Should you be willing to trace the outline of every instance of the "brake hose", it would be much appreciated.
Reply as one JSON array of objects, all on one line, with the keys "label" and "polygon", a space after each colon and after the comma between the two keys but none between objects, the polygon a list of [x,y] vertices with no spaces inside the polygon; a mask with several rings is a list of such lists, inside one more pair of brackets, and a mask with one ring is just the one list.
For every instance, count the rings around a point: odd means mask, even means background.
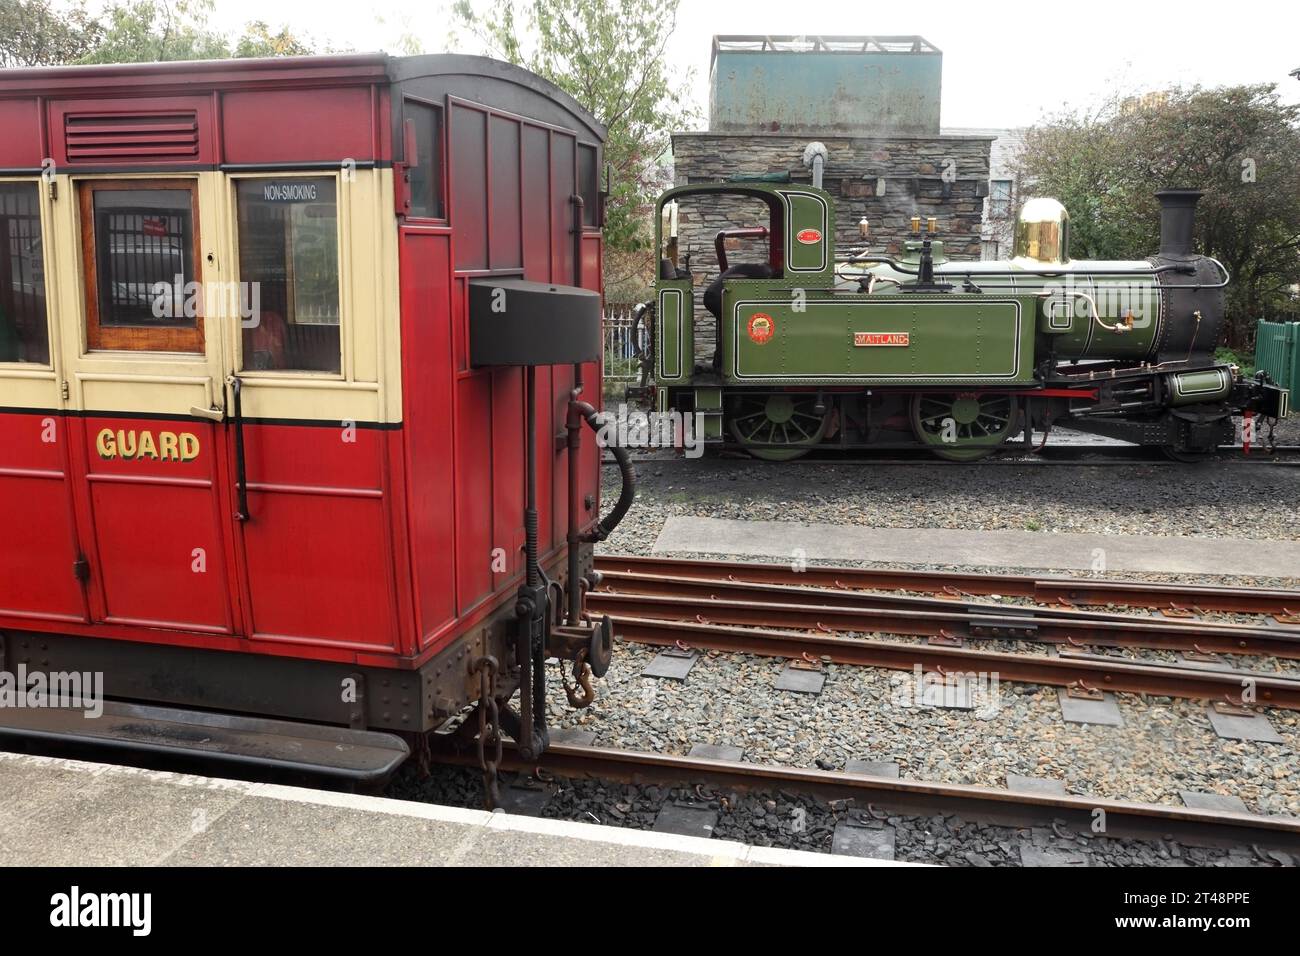
[{"label": "brake hose", "polygon": [[[612,511],[598,522],[595,528],[583,536],[585,542],[603,542],[618,526],[634,502],[635,496],[635,475],[630,456],[626,449],[616,444],[606,445],[613,454],[619,466],[622,484],[620,496]],[[588,403],[575,399],[571,399],[574,405],[590,428],[599,435],[601,426],[601,415]]]}]

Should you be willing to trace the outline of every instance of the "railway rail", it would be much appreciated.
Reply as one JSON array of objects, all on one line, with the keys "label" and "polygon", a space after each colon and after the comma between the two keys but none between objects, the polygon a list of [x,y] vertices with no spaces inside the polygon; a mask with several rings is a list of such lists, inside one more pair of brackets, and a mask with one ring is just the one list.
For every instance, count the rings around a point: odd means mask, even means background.
[{"label": "railway rail", "polygon": [[1014,653],[853,638],[830,634],[684,622],[679,620],[615,617],[615,630],[623,639],[645,644],[752,654],[761,656],[911,671],[916,667],[946,676],[974,673],[997,673],[999,679],[1067,688],[1085,696],[1098,697],[1106,690],[1208,700],[1239,708],[1251,701],[1242,697],[1247,690],[1259,704],[1300,710],[1300,680],[1252,671],[1212,669],[1150,661],[1135,661],[1082,653],[1063,653],[1053,656]]},{"label": "railway rail", "polygon": [[612,572],[605,574],[600,590],[592,592],[593,608],[620,617],[665,618],[707,624],[805,628],[846,633],[891,633],[934,638],[953,643],[967,639],[1031,640],[1078,647],[1089,645],[1145,648],[1205,654],[1226,653],[1300,659],[1300,628],[1262,627],[1241,624],[1163,619],[1120,614],[970,602],[949,602],[942,599],[849,592],[701,580],[679,581],[659,576]]},{"label": "railway rail", "polygon": [[[1208,656],[1217,653],[1300,659],[1300,627],[1290,609],[1300,604],[1300,593],[1246,589],[1180,589],[1173,593],[1236,610],[1271,610],[1284,627],[1147,617],[1056,606],[1036,607],[962,601],[963,590],[945,583],[946,599],[853,590],[846,582],[881,585],[873,570],[816,568],[800,573],[784,566],[639,558],[600,558],[597,563],[603,580],[588,596],[592,612],[609,614],[623,639],[654,645],[744,653],[797,660],[910,670],[917,666],[939,674],[997,673],[1001,679],[1061,687],[1084,697],[1118,691],[1210,700],[1233,709],[1254,703],[1300,710],[1300,678],[1232,667]],[[1208,658],[1175,662],[1123,658],[1086,652],[1097,646],[1159,649]],[[967,639],[1044,642],[1055,646],[1050,654],[1017,653],[964,646]],[[1171,604],[1170,594],[1151,594],[1120,587],[1116,592],[1131,604]],[[1009,592],[1039,598],[1038,579],[1001,576]],[[905,572],[893,572],[887,583],[908,590],[939,582],[925,574],[920,583]],[[930,642],[920,644],[851,636],[866,633],[927,637]],[[835,587],[795,587],[782,582],[808,574]],[[1119,582],[1087,582],[1103,586],[1091,595],[1108,597]],[[1071,579],[1055,579],[1054,587],[1082,583]],[[1171,602],[1182,613],[1187,605]]]},{"label": "railway rail", "polygon": [[[1105,837],[1155,840],[1162,839],[1207,846],[1253,846],[1263,860],[1262,846],[1296,854],[1300,849],[1300,818],[1223,812],[1084,796],[1014,791],[971,785],[877,777],[846,772],[566,744],[554,744],[537,760],[523,760],[507,743],[499,768],[538,777],[590,778],[640,784],[701,784],[742,791],[765,790],[811,794],[830,801],[843,801],[879,820],[891,814],[959,814],[962,818],[1018,827],[1065,827],[1079,834],[1096,835],[1097,820],[1103,819]],[[477,763],[472,751],[445,748],[437,753],[438,761],[469,766]]]},{"label": "railway rail", "polygon": [[704,580],[721,584],[752,583],[824,588],[840,591],[867,590],[922,592],[955,599],[974,595],[1028,597],[1038,604],[1070,607],[1111,605],[1155,609],[1183,617],[1206,611],[1273,615],[1280,624],[1300,624],[1300,591],[1249,587],[1237,588],[1084,578],[901,569],[885,569],[810,565],[796,571],[790,564],[741,562],[701,559],[686,560],[648,556],[598,555],[595,568],[603,574],[611,572],[663,576],[681,581]]}]

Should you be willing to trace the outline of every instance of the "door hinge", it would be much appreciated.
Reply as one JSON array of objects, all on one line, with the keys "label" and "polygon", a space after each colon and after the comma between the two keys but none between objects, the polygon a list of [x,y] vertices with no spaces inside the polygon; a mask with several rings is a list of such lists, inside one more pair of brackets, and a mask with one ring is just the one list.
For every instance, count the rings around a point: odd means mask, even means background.
[{"label": "door hinge", "polygon": [[70,398],[70,387],[68,381],[62,381],[60,387],[62,400],[67,402]]},{"label": "door hinge", "polygon": [[78,555],[73,564],[74,577],[79,581],[83,583],[87,582],[90,576],[89,569],[89,563],[84,555]]}]

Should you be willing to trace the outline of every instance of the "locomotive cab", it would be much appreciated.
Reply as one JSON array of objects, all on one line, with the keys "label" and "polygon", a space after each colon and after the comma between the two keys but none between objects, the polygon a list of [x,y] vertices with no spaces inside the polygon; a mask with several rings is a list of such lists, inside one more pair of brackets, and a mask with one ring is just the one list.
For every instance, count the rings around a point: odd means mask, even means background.
[{"label": "locomotive cab", "polygon": [[[764,225],[726,226],[715,233],[711,246],[712,262],[705,265],[707,281],[700,296],[700,302],[714,320],[712,360],[698,371],[717,375],[721,371],[722,309],[723,290],[727,281],[781,279],[784,275],[784,250],[781,241],[784,207],[770,196],[763,195]],[[681,202],[672,198],[661,204],[660,222],[663,235],[660,274],[661,280],[689,282],[694,292],[696,278],[691,266],[692,249],[680,254],[678,231]],[[733,191],[714,198],[744,199],[747,195],[742,191]],[[743,253],[745,261],[732,261],[733,253]],[[758,212],[752,203],[746,206],[751,216]]]},{"label": "locomotive cab", "polygon": [[[830,286],[834,228],[829,219],[830,199],[823,191],[804,186],[756,181],[682,186],[664,193],[657,206],[656,226],[661,265],[652,314],[651,351],[642,358],[648,375],[653,375],[659,409],[672,407],[696,413],[705,444],[725,441],[724,422],[729,416],[722,402],[723,391],[733,379],[737,349],[735,310],[738,302],[796,301],[808,290]],[[681,251],[678,230],[685,223],[717,224],[706,249]],[[775,328],[772,312],[760,309],[746,318],[753,341],[764,341]],[[802,409],[795,416],[803,421]]]}]

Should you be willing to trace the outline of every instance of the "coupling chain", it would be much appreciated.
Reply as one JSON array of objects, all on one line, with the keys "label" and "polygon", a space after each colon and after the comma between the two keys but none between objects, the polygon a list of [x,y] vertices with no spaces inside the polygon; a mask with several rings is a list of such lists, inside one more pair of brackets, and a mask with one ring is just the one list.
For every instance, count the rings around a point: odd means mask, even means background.
[{"label": "coupling chain", "polygon": [[483,773],[485,804],[490,811],[496,809],[500,804],[499,776],[498,771],[503,755],[503,746],[498,703],[496,697],[499,664],[494,656],[486,655],[477,659],[471,667],[471,673],[478,673],[480,681],[480,695],[478,705],[479,732],[477,739],[477,748],[479,763]]}]

